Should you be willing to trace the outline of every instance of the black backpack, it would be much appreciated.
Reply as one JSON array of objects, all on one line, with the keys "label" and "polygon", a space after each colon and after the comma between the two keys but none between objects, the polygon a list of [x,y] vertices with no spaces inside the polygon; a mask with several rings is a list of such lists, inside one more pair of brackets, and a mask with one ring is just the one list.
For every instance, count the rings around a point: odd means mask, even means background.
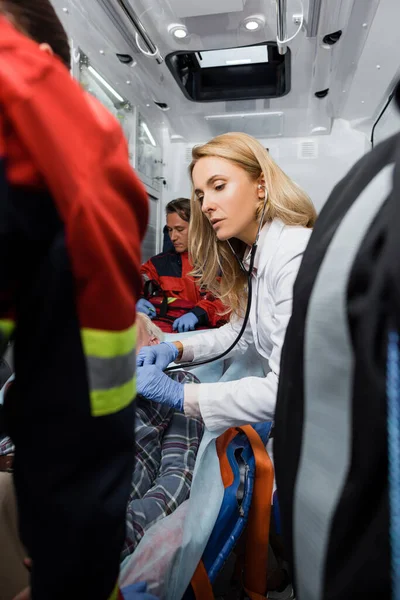
[{"label": "black backpack", "polygon": [[[397,334],[400,327],[400,134],[382,143],[361,159],[335,188],[319,216],[303,260],[294,288],[293,311],[283,348],[277,404],[274,453],[283,530],[293,569],[298,600],[400,599],[400,373]],[[395,92],[399,103],[400,88]]]}]

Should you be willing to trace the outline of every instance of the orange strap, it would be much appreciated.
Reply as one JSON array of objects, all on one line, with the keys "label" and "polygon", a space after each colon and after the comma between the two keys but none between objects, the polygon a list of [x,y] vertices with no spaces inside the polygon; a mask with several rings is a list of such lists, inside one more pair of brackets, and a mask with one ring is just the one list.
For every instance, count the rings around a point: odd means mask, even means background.
[{"label": "orange strap", "polygon": [[249,439],[255,459],[255,477],[252,502],[248,521],[246,539],[247,539],[244,578],[245,591],[251,600],[265,600],[267,591],[267,569],[269,534],[274,473],[273,466],[262,440],[250,424],[239,428]]},{"label": "orange strap", "polygon": [[[232,484],[233,478],[233,473],[226,454],[226,450],[232,439],[236,436],[238,431],[242,431],[248,438],[255,458],[255,478],[252,501],[247,528],[247,537],[248,543],[246,549],[244,585],[246,593],[251,600],[266,600],[267,580],[267,568],[269,533],[274,472],[271,460],[261,439],[252,426],[248,425],[237,428],[231,428],[217,439],[217,451],[220,461],[221,475],[225,488]],[[203,563],[200,561],[192,578],[191,583],[196,600],[214,600],[213,590]]]},{"label": "orange strap", "polygon": [[234,475],[227,454],[227,449],[230,443],[235,437],[238,433],[238,430],[235,428],[230,428],[223,434],[218,437],[216,441],[216,449],[220,464],[220,468],[222,481],[225,489],[233,483],[234,479]]},{"label": "orange strap", "polygon": [[214,596],[211,584],[208,577],[203,561],[200,561],[192,578],[191,584],[196,600],[214,600]]}]

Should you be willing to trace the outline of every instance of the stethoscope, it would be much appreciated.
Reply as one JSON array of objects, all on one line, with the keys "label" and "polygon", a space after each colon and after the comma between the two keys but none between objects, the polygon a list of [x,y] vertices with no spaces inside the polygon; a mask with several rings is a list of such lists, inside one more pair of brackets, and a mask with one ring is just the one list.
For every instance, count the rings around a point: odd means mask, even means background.
[{"label": "stethoscope", "polygon": [[264,203],[255,240],[251,247],[250,254],[249,267],[247,270],[243,261],[236,253],[229,241],[229,239],[227,242],[237,261],[242,271],[247,275],[248,289],[248,297],[246,310],[241,329],[234,341],[224,352],[212,358],[196,362],[179,363],[178,365],[166,368],[165,373],[184,368],[192,368],[207,364],[220,360],[230,353],[240,340],[247,326],[251,308],[252,300],[252,276],[259,237],[263,224],[268,197],[267,189],[265,185],[260,184],[257,188],[265,190]]}]

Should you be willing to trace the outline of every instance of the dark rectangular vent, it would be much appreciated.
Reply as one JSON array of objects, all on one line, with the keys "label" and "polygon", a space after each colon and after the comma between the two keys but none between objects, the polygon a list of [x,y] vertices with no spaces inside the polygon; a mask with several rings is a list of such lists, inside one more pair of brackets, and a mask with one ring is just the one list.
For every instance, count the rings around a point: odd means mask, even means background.
[{"label": "dark rectangular vent", "polygon": [[280,55],[275,42],[266,42],[259,44],[245,47],[194,52],[182,51],[173,52],[166,57],[166,63],[185,96],[190,100],[197,102],[236,101],[244,101],[280,97],[289,93],[291,80],[291,53],[289,48],[285,55]]}]

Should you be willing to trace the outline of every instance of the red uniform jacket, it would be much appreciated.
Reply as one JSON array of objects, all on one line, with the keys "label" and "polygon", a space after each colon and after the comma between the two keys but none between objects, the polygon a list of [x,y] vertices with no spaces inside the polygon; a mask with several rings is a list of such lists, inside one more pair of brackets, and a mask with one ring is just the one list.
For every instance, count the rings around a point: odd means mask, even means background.
[{"label": "red uniform jacket", "polygon": [[[188,253],[177,253],[173,250],[153,257],[141,266],[141,273],[144,281],[154,281],[162,288],[163,295],[158,294],[147,298],[155,305],[157,312],[157,317],[154,321],[164,331],[172,331],[172,324],[175,319],[188,312],[193,312],[199,320],[198,328],[219,327],[227,321],[227,315],[224,315],[225,307],[222,302],[210,294],[201,290],[190,273],[193,267],[189,260]],[[162,312],[163,298],[167,307],[167,312]],[[171,299],[180,299],[175,302]]]},{"label": "red uniform jacket", "polygon": [[135,385],[135,305],[141,289],[140,248],[147,222],[148,210],[146,192],[130,167],[126,142],[119,124],[99,103],[85,94],[59,59],[40,51],[37,44],[15,30],[6,19],[0,17],[0,256],[0,346],[3,351],[11,333],[14,337],[15,384],[10,388],[4,407],[6,429],[15,444],[14,480],[18,504],[21,538],[33,563],[31,582],[33,600],[69,600],[73,598],[114,599],[118,594],[119,557],[125,535],[125,514],[134,462],[133,430]]}]

